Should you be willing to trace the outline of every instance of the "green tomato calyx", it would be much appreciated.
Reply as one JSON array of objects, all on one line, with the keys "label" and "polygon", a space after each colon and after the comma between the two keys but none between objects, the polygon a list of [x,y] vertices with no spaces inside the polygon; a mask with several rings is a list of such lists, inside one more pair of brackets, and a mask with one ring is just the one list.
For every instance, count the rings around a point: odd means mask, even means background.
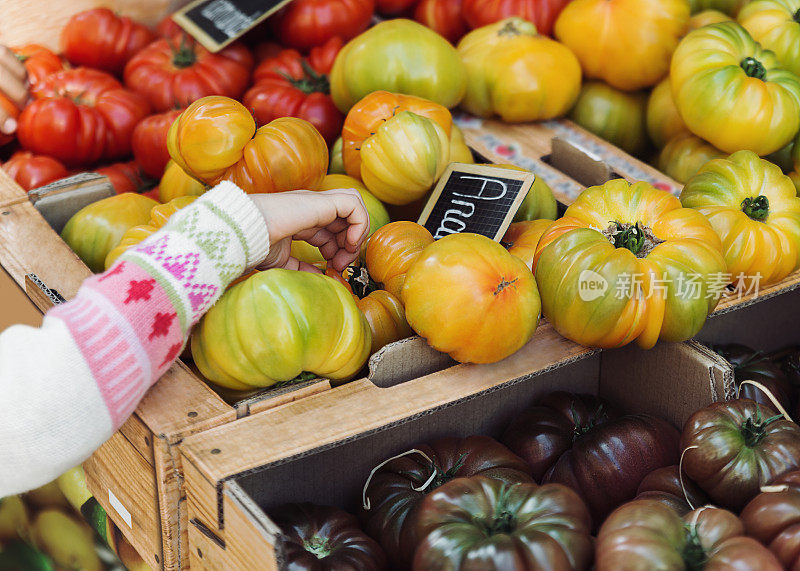
[{"label": "green tomato calyx", "polygon": [[757,221],[765,221],[769,214],[769,201],[767,197],[762,195],[760,195],[754,198],[751,197],[745,198],[741,205],[742,211],[750,218]]},{"label": "green tomato calyx", "polygon": [[687,569],[694,571],[699,571],[705,568],[708,559],[705,550],[702,545],[695,525],[686,525],[687,541],[682,553],[682,557]]},{"label": "green tomato calyx", "polygon": [[189,67],[195,63],[197,59],[194,47],[191,43],[187,43],[186,39],[186,34],[182,34],[180,44],[178,47],[171,46],[173,58],[172,59],[172,63],[176,68],[181,69]]},{"label": "green tomato calyx", "polygon": [[534,24],[528,21],[518,17],[512,17],[503,21],[503,24],[497,33],[498,36],[518,36],[522,35],[537,36],[538,32]]},{"label": "green tomato calyx", "polygon": [[762,420],[761,409],[757,404],[755,417],[749,416],[741,426],[741,431],[745,444],[748,448],[752,448],[759,444],[766,435],[766,429],[769,425],[784,417],[780,414]]},{"label": "green tomato calyx", "polygon": [[307,95],[313,93],[317,93],[330,94],[330,84],[327,76],[316,72],[305,59],[301,59],[301,63],[304,73],[303,77],[299,78],[295,78],[283,72],[278,73],[293,86]]},{"label": "green tomato calyx", "polygon": [[423,492],[425,494],[433,490],[455,478],[458,471],[463,467],[467,453],[463,453],[458,459],[454,465],[447,471],[443,471],[439,466],[432,463],[431,467],[436,476],[430,477],[428,483]]},{"label": "green tomato calyx", "polygon": [[304,541],[303,546],[305,550],[312,554],[318,559],[324,559],[330,555],[332,551],[332,547],[329,539],[315,535],[311,539]]},{"label": "green tomato calyx", "polygon": [[508,508],[509,498],[513,486],[503,482],[502,486],[498,494],[496,503],[494,507],[493,513],[489,518],[483,519],[476,519],[475,523],[479,525],[487,536],[491,536],[499,534],[507,534],[513,532],[517,526],[517,519],[514,513]]},{"label": "green tomato calyx", "polygon": [[570,410],[574,424],[573,429],[572,441],[574,442],[579,438],[593,429],[599,422],[603,415],[604,404],[600,404],[598,407],[588,420],[588,421],[584,426],[579,422],[577,413],[573,403],[571,406]]},{"label": "green tomato calyx", "polygon": [[766,79],[766,69],[762,63],[753,57],[746,57],[741,61],[740,65],[747,75],[754,78],[762,80]]},{"label": "green tomato calyx", "polygon": [[617,248],[624,248],[629,250],[638,258],[644,258],[658,245],[664,242],[655,236],[650,228],[644,226],[639,222],[632,224],[613,221],[604,233],[611,243]]},{"label": "green tomato calyx", "polygon": [[497,287],[493,293],[496,296],[500,294],[505,288],[512,286],[516,282],[518,278],[514,278],[512,281],[508,281],[503,277],[501,277],[501,280]]}]

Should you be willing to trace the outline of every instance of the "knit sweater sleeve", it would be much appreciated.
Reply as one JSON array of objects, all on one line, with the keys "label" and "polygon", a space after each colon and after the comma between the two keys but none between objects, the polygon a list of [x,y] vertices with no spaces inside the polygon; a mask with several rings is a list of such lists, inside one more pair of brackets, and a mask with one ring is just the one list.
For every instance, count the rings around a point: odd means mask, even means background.
[{"label": "knit sweater sleeve", "polygon": [[184,348],[191,326],[214,304],[231,281],[265,258],[269,245],[266,223],[251,200],[237,186],[224,181],[192,204],[173,215],[165,226],[138,246],[124,253],[108,271],[85,280],[74,299],[48,311],[40,328],[14,325],[0,334],[0,459],[0,498],[48,483],[66,470],[82,462],[127,419],[149,387],[163,375]]}]

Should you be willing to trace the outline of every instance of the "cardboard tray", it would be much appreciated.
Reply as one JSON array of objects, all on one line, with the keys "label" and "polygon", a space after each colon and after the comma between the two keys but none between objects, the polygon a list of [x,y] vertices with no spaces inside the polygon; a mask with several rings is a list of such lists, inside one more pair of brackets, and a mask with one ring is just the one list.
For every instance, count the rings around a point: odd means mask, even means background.
[{"label": "cardboard tray", "polygon": [[503,361],[490,365],[459,365],[385,389],[360,381],[187,438],[181,449],[187,481],[191,566],[212,569],[278,569],[281,561],[281,532],[265,513],[283,502],[306,501],[337,505],[353,512],[357,507],[366,475],[381,461],[425,441],[446,435],[465,436],[478,433],[498,436],[511,419],[536,398],[556,389],[603,395],[628,410],[659,415],[680,427],[694,410],[732,394],[733,374],[729,364],[697,343],[661,344],[649,351],[630,348],[602,352],[583,348],[561,338],[546,323],[523,349]]}]

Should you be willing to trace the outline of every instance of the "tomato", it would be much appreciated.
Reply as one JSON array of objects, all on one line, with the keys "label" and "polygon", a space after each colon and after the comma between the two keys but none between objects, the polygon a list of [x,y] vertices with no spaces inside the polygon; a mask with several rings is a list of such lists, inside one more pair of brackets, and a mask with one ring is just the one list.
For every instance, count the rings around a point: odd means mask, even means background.
[{"label": "tomato", "polygon": [[762,49],[743,28],[733,21],[704,27],[690,33],[682,40],[673,57],[671,67],[671,84],[676,106],[689,129],[721,150],[730,153],[747,148],[761,155],[776,151],[791,141],[800,127],[800,78],[781,67],[773,53]]},{"label": "tomato", "polygon": [[148,178],[139,165],[133,161],[110,164],[93,170],[96,172],[106,176],[117,194],[129,193],[148,194],[147,191],[151,190],[155,185],[153,180]]},{"label": "tomato", "polygon": [[375,6],[375,0],[294,0],[280,12],[271,18],[274,30],[282,44],[297,49],[306,49],[322,45],[337,35],[346,41],[357,36],[369,26]]},{"label": "tomato", "polygon": [[537,246],[541,237],[551,226],[553,221],[549,219],[540,219],[536,220],[515,222],[511,224],[501,240],[501,244],[507,248],[509,253],[523,261],[529,268],[532,267],[534,257]]},{"label": "tomato", "polygon": [[369,325],[372,335],[372,342],[370,354],[374,354],[384,346],[390,343],[409,337],[414,334],[407,322],[402,302],[392,294],[384,290],[376,290],[357,300],[356,304],[365,316]]},{"label": "tomato", "polygon": [[518,17],[534,24],[540,34],[551,35],[556,20],[561,12],[570,0],[464,0],[463,9],[463,16],[470,28],[479,28],[512,17]]},{"label": "tomato", "polygon": [[691,8],[693,14],[706,10],[714,10],[719,11],[729,16],[736,16],[743,6],[749,3],[752,0],[689,0]]},{"label": "tomato", "polygon": [[414,19],[435,31],[453,44],[457,43],[460,38],[467,33],[468,29],[466,22],[462,15],[462,0],[421,0],[416,6],[414,13]]},{"label": "tomato", "polygon": [[61,34],[61,42],[65,56],[73,65],[89,67],[120,75],[129,60],[154,40],[155,36],[147,27],[128,18],[119,16],[107,8],[96,8],[76,14],[68,21]]},{"label": "tomato", "polygon": [[646,569],[738,569],[778,571],[782,568],[773,555],[763,546],[751,538],[745,537],[744,528],[740,520],[731,512],[713,507],[702,507],[683,516],[666,505],[651,499],[640,499],[621,506],[604,522],[597,538],[596,567],[598,571]]},{"label": "tomato", "polygon": [[170,160],[167,165],[159,183],[158,190],[158,200],[164,204],[175,198],[182,196],[198,196],[203,194],[207,191],[207,186],[189,175],[176,163]]},{"label": "tomato", "polygon": [[746,530],[747,534],[767,546],[780,561],[784,568],[795,570],[800,568],[800,472],[792,472],[771,482],[770,488],[764,490],[746,505],[741,513],[741,518]]},{"label": "tomato", "polygon": [[632,154],[640,155],[647,147],[646,114],[647,96],[642,92],[623,92],[601,82],[587,82],[582,88],[576,103],[569,114],[571,119],[591,132]]},{"label": "tomato", "polygon": [[414,7],[418,0],[376,0],[376,12],[387,17],[399,17],[406,15],[414,9]]},{"label": "tomato", "polygon": [[723,158],[727,155],[700,138],[688,132],[682,132],[667,142],[659,154],[657,165],[659,169],[678,182],[685,183],[691,179],[709,161],[718,158]]},{"label": "tomato", "polygon": [[748,399],[740,399],[714,403],[694,413],[684,425],[680,447],[685,451],[683,466],[686,474],[704,490],[715,504],[738,511],[759,492],[759,488],[781,475],[800,467],[800,427],[778,415],[771,408]]},{"label": "tomato", "polygon": [[789,70],[796,74],[800,74],[800,0],[757,0],[749,3],[742,8],[738,15],[738,21],[763,48],[773,51],[784,68]]},{"label": "tomato", "polygon": [[359,153],[361,162],[360,177],[372,194],[380,200],[389,204],[404,205],[422,198],[437,182],[450,162],[450,140],[444,130],[434,121],[409,111],[401,111],[379,127],[376,132],[362,143]]},{"label": "tomato", "polygon": [[761,353],[743,345],[732,344],[715,346],[714,350],[728,361],[733,366],[734,378],[740,398],[747,398],[764,405],[772,407],[773,403],[762,390],[750,384],[741,384],[746,380],[754,381],[764,386],[778,401],[787,410],[791,409],[794,398],[794,390],[789,380],[778,365]]},{"label": "tomato", "polygon": [[531,339],[537,327],[540,311],[540,300],[535,281],[529,267],[491,239],[475,234],[449,234],[425,248],[407,272],[401,294],[409,325],[434,348],[449,355],[458,362],[493,363],[513,354]]},{"label": "tomato", "polygon": [[600,79],[618,89],[629,91],[655,85],[668,74],[672,54],[688,27],[690,15],[686,0],[574,0],[565,7],[555,26],[555,36],[576,54],[586,77]]},{"label": "tomato", "polygon": [[193,358],[201,373],[210,381],[223,387],[239,391],[268,386],[293,379],[304,372],[310,372],[338,383],[351,379],[367,361],[371,342],[368,324],[349,292],[332,278],[307,272],[278,269],[271,269],[256,274],[228,290],[205,315],[193,334],[191,344]]},{"label": "tomato", "polygon": [[727,268],[734,281],[749,283],[756,281],[761,285],[778,282],[800,266],[800,200],[790,179],[781,172],[780,168],[749,151],[740,151],[725,159],[716,159],[706,164],[686,185],[681,194],[681,201],[685,207],[696,209],[706,216],[722,242]]},{"label": "tomato", "polygon": [[269,517],[281,529],[283,542],[283,559],[288,570],[293,571],[325,571],[331,569],[356,569],[366,571],[381,571],[386,568],[386,557],[379,545],[362,531],[356,518],[347,512],[331,506],[321,506],[308,503],[282,505],[269,511]]},{"label": "tomato", "polygon": [[429,231],[422,226],[413,222],[405,221],[398,221],[389,223],[377,230],[370,238],[367,244],[365,259],[368,272],[373,279],[382,284],[382,288],[400,299],[407,272],[425,248],[435,241]]},{"label": "tomato", "polygon": [[93,272],[103,272],[105,257],[117,244],[128,229],[134,226],[146,224],[150,219],[150,211],[158,204],[155,200],[133,193],[125,193],[100,200],[83,208],[70,218],[60,235]]},{"label": "tomato", "polygon": [[693,14],[690,20],[689,31],[694,30],[707,25],[730,21],[731,20],[730,16],[717,10],[704,10],[704,11]]},{"label": "tomato", "polygon": [[382,90],[421,97],[451,108],[460,103],[466,88],[466,72],[459,56],[454,47],[435,32],[416,22],[404,19],[382,21],[346,44],[337,57],[330,75],[331,95],[338,108],[345,113],[365,96],[373,92]]},{"label": "tomato", "polygon": [[36,44],[31,44],[12,49],[18,59],[23,63],[27,73],[27,78],[29,86],[34,86],[38,84],[48,76],[64,69],[64,64],[59,56],[47,48]]},{"label": "tomato", "polygon": [[557,42],[538,34],[534,25],[519,18],[512,18],[471,31],[459,43],[457,48],[467,70],[467,89],[461,107],[473,114],[486,117],[498,114],[506,122],[521,122],[553,118],[566,113],[576,101],[580,91],[581,69],[577,59],[570,50]]},{"label": "tomato", "polygon": [[413,569],[421,571],[432,569],[450,569],[456,571],[475,569],[548,569],[553,570],[588,569],[593,558],[593,542],[590,532],[590,518],[585,505],[571,489],[557,484],[538,485],[534,483],[510,484],[485,476],[454,479],[430,493],[421,504],[416,520],[417,535],[422,539],[415,553]]},{"label": "tomato", "polygon": [[148,175],[155,178],[159,178],[163,175],[167,164],[170,159],[166,142],[169,129],[173,121],[181,114],[181,110],[173,110],[149,116],[142,120],[133,131],[131,143],[133,154],[137,162]]},{"label": "tomato", "polygon": [[342,154],[343,141],[341,136],[339,136],[330,149],[330,158],[328,170],[328,174],[345,174],[345,171]]},{"label": "tomato", "polygon": [[[344,44],[341,36],[335,36],[323,44],[312,48],[307,56],[307,60],[310,66],[320,74],[330,75],[334,63],[337,56]],[[274,56],[278,56],[277,52]]]},{"label": "tomato", "polygon": [[682,208],[679,199],[642,181],[631,185],[619,178],[601,185],[587,188],[542,237],[537,248],[535,274],[541,295],[544,315],[563,336],[587,346],[610,347],[621,346],[635,340],[643,348],[651,348],[658,339],[677,341],[691,338],[701,329],[707,316],[717,304],[724,285],[718,283],[726,268],[719,238],[703,215],[689,208]]},{"label": "tomato", "polygon": [[57,160],[47,156],[34,154],[28,151],[17,151],[2,166],[3,170],[26,191],[34,189],[69,175],[67,169]]},{"label": "tomato", "polygon": [[205,96],[218,95],[236,98],[242,95],[249,83],[253,62],[253,56],[246,47],[237,42],[213,54],[184,34],[177,45],[178,39],[163,39],[155,41],[139,52],[125,66],[124,79],[127,86],[147,98],[153,108],[161,112],[180,107],[184,107]]},{"label": "tomato", "polygon": [[453,124],[451,130],[449,140],[449,158],[450,162],[456,162],[470,164],[474,164],[475,161],[472,152],[466,143],[463,132],[457,125]]},{"label": "tomato", "polygon": [[106,73],[85,68],[79,68],[50,74],[32,90],[35,100],[26,107],[19,116],[18,137],[23,147],[36,153],[51,156],[70,166],[88,165],[102,159],[114,159],[130,154],[132,130],[149,112],[147,102],[137,94],[122,88],[118,81]]},{"label": "tomato", "polygon": [[381,125],[402,111],[409,111],[435,121],[449,137],[452,133],[452,116],[448,109],[437,103],[417,97],[390,93],[383,91],[376,91],[363,98],[349,111],[345,119],[342,134],[342,155],[344,167],[349,176],[361,179],[361,159],[360,150],[365,140],[375,134]]},{"label": "tomato", "polygon": [[167,144],[171,158],[192,176],[209,185],[214,185],[223,180],[230,180],[247,192],[275,192],[300,189],[315,189],[324,178],[328,165],[328,151],[323,138],[311,124],[301,119],[289,117],[279,118],[257,129],[253,117],[243,105],[227,97],[211,96],[200,99],[188,107],[170,127]]},{"label": "tomato", "polygon": [[670,507],[682,516],[693,510],[693,506],[707,505],[708,498],[696,484],[687,477],[680,478],[680,469],[678,465],[672,465],[666,467],[658,468],[644,477],[637,490],[636,499],[654,499]]},{"label": "tomato", "polygon": [[246,92],[242,100],[244,104],[253,114],[258,124],[266,124],[279,117],[297,117],[307,120],[318,129],[330,146],[341,134],[344,117],[335,105],[329,95],[329,81],[324,73],[316,69],[295,50],[284,50],[275,57],[264,60],[256,69],[254,75],[255,85]]},{"label": "tomato", "polygon": [[424,444],[419,444],[406,454],[390,459],[379,467],[365,485],[362,518],[365,531],[379,542],[396,568],[407,568],[413,558],[415,549],[419,542],[416,532],[416,518],[425,496],[455,478],[482,475],[511,484],[532,482],[526,464],[499,442],[487,436],[470,436],[463,439],[448,437]]}]

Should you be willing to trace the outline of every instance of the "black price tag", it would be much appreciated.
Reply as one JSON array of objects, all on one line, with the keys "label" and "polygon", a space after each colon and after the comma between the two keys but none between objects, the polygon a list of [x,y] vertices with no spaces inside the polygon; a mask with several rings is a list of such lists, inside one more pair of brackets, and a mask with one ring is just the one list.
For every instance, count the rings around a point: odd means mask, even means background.
[{"label": "black price tag", "polygon": [[172,15],[172,19],[201,44],[210,51],[214,52],[218,51],[244,34],[272,14],[292,0],[197,0]]},{"label": "black price tag", "polygon": [[533,173],[484,165],[474,165],[462,163],[451,163],[440,179],[417,223],[426,227],[437,240],[449,234],[465,232],[480,234],[496,241],[501,239],[535,180]]}]

